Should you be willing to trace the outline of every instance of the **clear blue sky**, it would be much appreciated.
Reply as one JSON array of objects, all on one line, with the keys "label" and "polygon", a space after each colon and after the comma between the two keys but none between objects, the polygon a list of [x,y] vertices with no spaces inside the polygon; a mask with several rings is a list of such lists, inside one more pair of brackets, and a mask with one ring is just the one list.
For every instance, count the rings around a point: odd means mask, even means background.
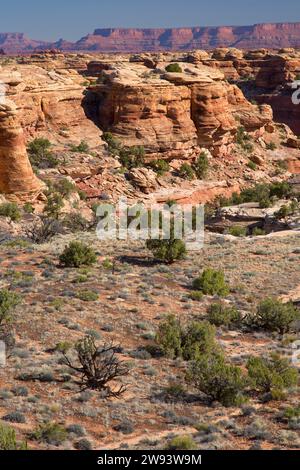
[{"label": "clear blue sky", "polygon": [[0,0],[0,32],[24,32],[32,38],[36,39],[55,40],[62,37],[68,40],[78,39],[98,27],[152,27],[224,25],[243,25],[263,22],[300,21],[300,0],[243,0],[109,0]]}]

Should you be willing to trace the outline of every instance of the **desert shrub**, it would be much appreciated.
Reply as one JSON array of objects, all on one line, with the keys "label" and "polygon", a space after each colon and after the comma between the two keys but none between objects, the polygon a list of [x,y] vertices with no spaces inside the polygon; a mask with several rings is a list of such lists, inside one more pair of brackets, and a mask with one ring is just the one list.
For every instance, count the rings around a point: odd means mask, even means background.
[{"label": "desert shrub", "polygon": [[247,167],[254,171],[258,168],[257,167],[256,163],[250,160],[247,164]]},{"label": "desert shrub", "polygon": [[252,231],[252,236],[262,236],[266,234],[265,230],[258,227],[255,227]]},{"label": "desert shrub", "polygon": [[119,152],[120,161],[122,165],[122,166],[129,170],[134,168],[141,167],[145,164],[144,163],[145,151],[143,146],[132,146],[134,147],[122,148]]},{"label": "desert shrub", "polygon": [[89,290],[84,290],[77,293],[77,298],[83,301],[87,302],[91,302],[96,301],[99,299],[99,295],[97,292]]},{"label": "desert shrub", "polygon": [[182,69],[178,63],[172,63],[174,64],[170,64],[166,66],[166,71],[170,73],[181,73],[183,72]]},{"label": "desert shrub", "polygon": [[82,216],[80,212],[75,212],[77,213],[70,213],[65,216],[62,221],[63,225],[68,229],[73,232],[80,231],[86,231],[89,226],[90,225],[88,221]]},{"label": "desert shrub", "polygon": [[77,192],[77,188],[75,184],[71,181],[66,178],[63,178],[56,181],[48,183],[50,191],[53,192],[59,193],[63,198],[68,198],[72,195],[70,194]]},{"label": "desert shrub", "polygon": [[58,165],[58,159],[53,154],[50,149],[52,145],[48,139],[41,138],[37,138],[30,142],[28,146],[28,152],[30,161],[33,166],[40,169],[53,168]]},{"label": "desert shrub", "polygon": [[285,358],[281,358],[278,354],[273,354],[269,357],[252,357],[248,360],[247,367],[248,373],[254,387],[263,393],[270,393],[273,399],[280,399],[284,398],[284,390],[289,387],[296,386],[298,382],[298,372],[296,368],[290,366],[289,360]]},{"label": "desert shrub", "polygon": [[237,237],[245,237],[247,234],[247,228],[245,227],[239,226],[238,225],[230,227],[228,231],[230,235]]},{"label": "desert shrub", "polygon": [[204,294],[202,292],[198,291],[192,291],[189,295],[189,297],[190,299],[195,301],[199,301],[203,300]]},{"label": "desert shrub", "polygon": [[291,216],[295,214],[300,208],[299,203],[296,201],[292,201],[291,203],[287,205],[283,205],[274,215],[277,220],[280,220]]},{"label": "desert shrub", "polygon": [[240,368],[227,363],[223,354],[219,353],[215,354],[209,354],[201,356],[197,361],[193,361],[190,366],[187,375],[187,381],[193,384],[198,391],[207,395],[211,401],[217,401],[226,406],[232,406],[239,405],[243,402],[244,398],[243,394],[247,383],[245,376]]},{"label": "desert shrub", "polygon": [[65,428],[59,424],[55,423],[47,422],[49,423],[41,424],[34,432],[30,433],[28,437],[33,440],[36,440],[40,442],[45,442],[51,445],[58,446],[67,439],[67,432]]},{"label": "desert shrub", "polygon": [[80,376],[79,383],[81,390],[97,390],[105,394],[105,397],[113,397],[118,398],[126,391],[126,387],[122,384],[119,388],[112,390],[110,382],[124,376],[128,375],[129,370],[127,366],[117,358],[116,353],[120,348],[111,344],[106,344],[101,347],[97,346],[93,337],[87,336],[75,344],[75,349],[77,356],[78,365],[74,365],[66,355],[64,355],[65,362],[74,372]]},{"label": "desert shrub", "polygon": [[195,442],[191,436],[185,435],[187,436],[177,436],[175,437],[167,444],[166,449],[169,450],[195,450],[197,447]]},{"label": "desert shrub", "polygon": [[113,155],[118,155],[120,150],[121,150],[122,146],[121,142],[115,137],[114,137],[112,133],[109,132],[105,132],[102,137],[102,138],[108,145],[109,154],[110,153]]},{"label": "desert shrub", "polygon": [[162,350],[165,355],[171,358],[181,357],[182,353],[182,328],[180,323],[178,319],[173,315],[169,315],[159,326],[158,332],[156,338],[157,343],[159,344]]},{"label": "desert shrub", "polygon": [[62,226],[58,220],[45,217],[41,217],[39,221],[30,226],[26,228],[26,235],[32,243],[41,244],[45,243],[49,241],[56,235],[62,232]]},{"label": "desert shrub", "polygon": [[27,446],[26,442],[20,442],[22,443],[17,442],[16,438],[16,434],[14,430],[10,427],[2,424],[0,422],[0,451],[8,451],[23,450],[27,450]]},{"label": "desert shrub", "polygon": [[78,268],[82,266],[90,266],[97,262],[97,257],[95,251],[91,248],[85,244],[81,242],[73,241],[66,247],[62,253],[59,258],[61,265],[67,267],[71,267]]},{"label": "desert shrub", "polygon": [[88,451],[92,450],[93,447],[91,442],[87,439],[83,438],[85,439],[81,439],[76,442],[75,442],[74,446],[76,450],[83,451]]},{"label": "desert shrub", "polygon": [[70,150],[73,152],[84,153],[88,153],[90,149],[89,150],[89,146],[86,141],[81,141],[81,143],[80,144],[76,146],[77,145],[70,145]]},{"label": "desert shrub", "polygon": [[0,216],[9,217],[12,221],[16,222],[20,220],[21,216],[20,210],[19,209],[16,203],[2,203],[4,204],[0,204]]},{"label": "desert shrub", "polygon": [[166,263],[171,264],[175,262],[176,260],[180,260],[184,258],[186,254],[186,247],[184,241],[180,239],[176,239],[175,236],[174,220],[175,219],[171,218],[170,225],[170,230],[169,237],[164,239],[149,239],[146,243],[146,247],[153,253],[154,257]]},{"label": "desert shrub", "polygon": [[216,270],[209,268],[204,270],[200,277],[196,278],[193,282],[193,289],[200,291],[205,295],[218,295],[225,298],[229,293],[229,288],[225,280],[225,277],[223,271]]},{"label": "desert shrub", "polygon": [[157,159],[159,160],[155,160],[147,164],[147,166],[154,170],[159,176],[162,176],[170,170],[170,166],[168,162],[167,161],[162,159]]},{"label": "desert shrub", "polygon": [[219,302],[211,305],[208,310],[208,318],[209,322],[218,327],[221,326],[229,326],[233,324],[238,324],[241,320],[241,315],[239,311],[234,307],[230,306],[230,307],[225,306],[223,303]]},{"label": "desert shrub", "polygon": [[258,305],[257,310],[255,314],[251,319],[253,325],[266,330],[272,331],[276,331],[282,334],[286,333],[292,330],[292,326],[294,322],[300,319],[300,313],[298,309],[294,307],[292,303],[283,303],[282,301],[272,298],[267,298]]},{"label": "desert shrub", "polygon": [[153,252],[154,255],[157,259],[170,264],[174,263],[177,260],[183,259],[186,253],[186,248],[185,243],[181,240],[173,239],[167,240],[161,239],[163,240],[148,240],[146,244],[147,248],[148,249]]},{"label": "desert shrub", "polygon": [[193,169],[198,179],[204,179],[207,175],[209,167],[209,160],[205,152],[202,152],[199,156],[195,163],[193,165]]},{"label": "desert shrub", "polygon": [[237,130],[237,134],[236,139],[237,143],[241,146],[244,151],[251,153],[254,149],[253,145],[251,142],[251,138],[247,132],[246,132],[244,127],[240,126]]},{"label": "desert shrub", "polygon": [[183,332],[182,337],[182,354],[183,358],[187,361],[192,360],[196,360],[204,354],[210,353],[218,348],[217,347],[215,341],[215,327],[208,322],[204,321],[202,322],[193,322],[186,327]]},{"label": "desert shrub", "polygon": [[282,181],[284,182],[280,182],[272,183],[270,186],[270,197],[276,197],[280,199],[290,197],[292,193],[292,188],[291,184],[286,181]]},{"label": "desert shrub", "polygon": [[195,176],[193,168],[187,163],[183,163],[180,168],[178,172],[178,173],[180,177],[185,179],[190,180],[194,179],[194,175]]},{"label": "desert shrub", "polygon": [[49,218],[55,219],[59,219],[60,214],[62,209],[64,206],[63,198],[61,194],[57,192],[49,192],[45,195],[47,196],[47,200],[44,209],[44,214]]},{"label": "desert shrub", "polygon": [[26,202],[23,207],[23,209],[25,213],[30,214],[34,213],[34,208],[31,203],[27,202]]},{"label": "desert shrub", "polygon": [[267,150],[269,150],[274,151],[277,147],[275,143],[273,142],[269,142],[271,143],[267,143],[266,146]]},{"label": "desert shrub", "polygon": [[186,361],[197,359],[200,355],[212,352],[217,350],[217,346],[215,342],[215,328],[207,322],[193,322],[183,327],[174,315],[169,315],[159,326],[158,332],[156,336],[156,340],[162,351],[165,355],[173,359],[181,356]]},{"label": "desert shrub", "polygon": [[4,325],[5,324],[10,323],[12,319],[12,313],[17,306],[20,302],[21,300],[20,296],[6,289],[1,289],[0,292],[0,327]]},{"label": "desert shrub", "polygon": [[264,183],[260,183],[250,188],[244,189],[240,194],[234,193],[230,199],[222,198],[220,200],[220,206],[228,206],[241,204],[251,202],[258,202],[261,208],[267,208],[272,206],[275,197],[287,197],[291,187],[287,184],[278,183],[270,185]]}]

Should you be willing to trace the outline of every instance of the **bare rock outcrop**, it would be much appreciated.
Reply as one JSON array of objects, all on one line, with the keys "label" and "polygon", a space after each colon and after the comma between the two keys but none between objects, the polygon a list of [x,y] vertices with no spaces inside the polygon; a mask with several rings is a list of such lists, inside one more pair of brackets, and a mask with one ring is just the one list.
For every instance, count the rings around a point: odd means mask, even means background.
[{"label": "bare rock outcrop", "polygon": [[35,198],[39,193],[41,189],[41,184],[33,172],[27,155],[25,143],[25,137],[19,121],[16,108],[13,102],[5,100],[5,103],[0,104],[0,193],[4,194],[7,199],[14,199],[23,201]]},{"label": "bare rock outcrop", "polygon": [[151,71],[141,63],[104,64],[100,60],[98,67],[94,60],[88,70],[98,77],[98,84],[89,88],[98,103],[98,119],[101,127],[114,133],[126,146],[143,145],[148,159],[163,158],[168,160],[177,159],[193,160],[199,153],[200,147],[207,147],[214,155],[228,153],[234,141],[239,120],[250,133],[259,130],[272,120],[271,108],[264,106],[259,107],[248,102],[239,88],[224,81],[224,74],[219,70],[200,64],[180,63],[181,73],[168,72],[168,63],[158,63],[156,69]]}]

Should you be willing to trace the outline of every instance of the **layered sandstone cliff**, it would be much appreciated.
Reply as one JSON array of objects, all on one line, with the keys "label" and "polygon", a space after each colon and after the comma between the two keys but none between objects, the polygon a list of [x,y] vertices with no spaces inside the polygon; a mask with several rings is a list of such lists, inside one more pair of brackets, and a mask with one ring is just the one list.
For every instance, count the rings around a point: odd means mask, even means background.
[{"label": "layered sandstone cliff", "polygon": [[218,70],[202,65],[195,66],[187,63],[181,63],[182,73],[166,73],[166,63],[158,64],[156,68],[151,70],[144,65],[131,63],[111,64],[93,61],[89,67],[90,73],[98,76],[98,84],[88,88],[97,102],[99,123],[102,129],[112,131],[126,146],[144,145],[147,158],[184,159],[192,159],[199,155],[199,147],[207,147],[214,155],[228,153],[235,140],[236,132],[239,125],[243,125],[249,132],[259,132],[272,118],[271,109],[267,106],[256,106],[249,103],[237,87],[228,83],[224,78],[224,74]]},{"label": "layered sandstone cliff", "polygon": [[[64,68],[63,63],[55,60],[42,63],[40,59],[34,57],[31,61],[17,65],[6,65],[0,73],[0,80],[5,80],[7,84],[7,95],[16,105],[19,111],[21,125],[28,140],[41,136],[49,138],[52,142],[63,145],[68,144],[79,144],[82,140],[86,140],[91,148],[103,145],[101,138],[101,131],[86,114],[87,110],[85,93],[86,85],[85,80],[76,70]],[[39,65],[33,64],[40,61]]]},{"label": "layered sandstone cliff", "polygon": [[7,53],[28,52],[39,49],[59,49],[63,51],[81,51],[125,53],[130,52],[161,51],[202,49],[213,49],[219,47],[236,47],[242,49],[262,48],[275,49],[285,47],[300,47],[300,22],[293,23],[266,23],[247,26],[231,26],[180,28],[160,28],[156,29],[116,28],[97,29],[92,33],[73,43],[61,39],[54,43],[31,40],[21,33],[0,33],[0,45]]}]

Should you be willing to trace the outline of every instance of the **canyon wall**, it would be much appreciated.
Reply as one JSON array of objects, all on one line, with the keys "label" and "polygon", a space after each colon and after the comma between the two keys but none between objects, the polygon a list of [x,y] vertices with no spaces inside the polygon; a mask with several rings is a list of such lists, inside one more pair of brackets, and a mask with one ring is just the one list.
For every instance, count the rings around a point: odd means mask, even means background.
[{"label": "canyon wall", "polygon": [[213,49],[217,47],[236,47],[242,49],[264,48],[275,49],[285,47],[300,47],[300,23],[269,23],[246,26],[231,26],[180,28],[136,29],[116,28],[96,29],[93,34],[89,34],[78,41],[73,43],[62,39],[53,43],[28,39],[23,33],[0,33],[0,46],[6,53],[29,52],[39,49],[58,49],[65,51],[117,52],[121,53],[132,52],[185,50],[200,49]]}]

